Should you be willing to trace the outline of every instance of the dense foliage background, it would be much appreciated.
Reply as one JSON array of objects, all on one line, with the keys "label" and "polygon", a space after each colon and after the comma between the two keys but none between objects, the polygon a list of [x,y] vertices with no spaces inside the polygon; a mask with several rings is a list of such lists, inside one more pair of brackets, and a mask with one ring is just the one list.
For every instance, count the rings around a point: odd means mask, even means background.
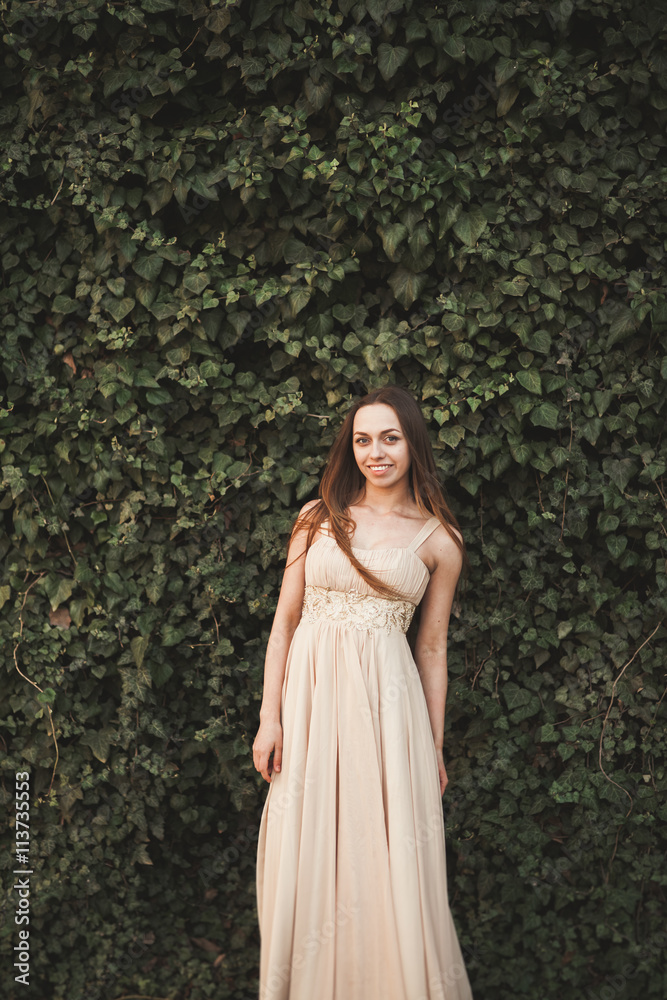
[{"label": "dense foliage background", "polygon": [[252,766],[266,645],[284,566],[286,538],[301,504],[314,496],[328,448],[353,397],[392,380],[408,387],[422,404],[442,477],[468,543],[473,573],[452,621],[445,757],[451,780],[445,796],[451,904],[477,1000],[565,1000],[579,998],[664,1000],[665,806],[666,417],[667,15],[665,4],[609,0],[425,2],[406,0],[260,0],[256,2],[50,0],[3,3],[2,109],[1,464],[2,812],[9,817],[2,857],[6,894],[1,939],[3,969],[13,962],[14,771],[31,771],[31,993],[6,974],[6,995],[72,1000],[127,996],[252,998],[257,990],[255,839],[267,786]]}]

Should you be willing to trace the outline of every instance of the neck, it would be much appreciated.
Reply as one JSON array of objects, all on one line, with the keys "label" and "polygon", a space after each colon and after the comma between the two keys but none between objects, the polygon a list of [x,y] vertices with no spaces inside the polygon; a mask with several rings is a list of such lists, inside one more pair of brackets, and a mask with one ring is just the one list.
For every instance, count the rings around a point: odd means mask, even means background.
[{"label": "neck", "polygon": [[382,489],[368,483],[349,503],[349,507],[355,506],[365,508],[378,517],[388,516],[410,508],[414,506],[414,498],[411,491],[404,482]]}]

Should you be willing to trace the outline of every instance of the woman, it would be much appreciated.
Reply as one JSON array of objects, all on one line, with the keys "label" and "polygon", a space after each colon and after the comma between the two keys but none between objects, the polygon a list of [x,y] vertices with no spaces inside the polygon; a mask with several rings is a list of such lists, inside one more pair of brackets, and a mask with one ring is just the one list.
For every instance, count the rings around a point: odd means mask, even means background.
[{"label": "woman", "polygon": [[[442,798],[448,780],[442,749],[447,686],[446,641],[451,605],[465,556],[464,542],[440,487],[425,424],[416,400],[400,387],[385,387],[368,394],[351,408],[333,445],[321,483],[320,498],[303,506],[291,533],[285,572],[267,649],[260,726],[253,745],[254,766],[270,784],[260,824],[257,860],[257,895],[260,936],[260,1000],[471,1000],[471,991],[448,904]],[[413,658],[405,633],[420,601],[421,617]]]}]

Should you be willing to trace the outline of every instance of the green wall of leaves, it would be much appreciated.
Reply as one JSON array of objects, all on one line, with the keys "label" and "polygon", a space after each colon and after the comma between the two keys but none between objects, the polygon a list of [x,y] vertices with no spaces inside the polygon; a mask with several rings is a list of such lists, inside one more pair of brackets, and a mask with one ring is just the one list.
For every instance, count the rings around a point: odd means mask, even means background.
[{"label": "green wall of leaves", "polygon": [[[3,814],[13,815],[15,770],[31,771],[33,995],[70,1000],[131,996],[255,998],[258,950],[254,883],[257,828],[267,786],[252,766],[266,643],[284,566],[286,538],[300,504],[315,496],[328,447],[352,398],[390,380],[409,387],[423,407],[443,481],[465,532],[473,570],[452,620],[445,756],[451,780],[445,797],[451,903],[477,1000],[664,1000],[665,806],[666,419],[667,13],[664,3],[576,0],[429,4],[407,0],[262,0],[255,2],[49,0],[39,3],[2,2],[2,227],[0,461]],[[0,942],[7,967],[16,937],[10,888]],[[13,830],[10,818],[1,864],[11,886]]]}]

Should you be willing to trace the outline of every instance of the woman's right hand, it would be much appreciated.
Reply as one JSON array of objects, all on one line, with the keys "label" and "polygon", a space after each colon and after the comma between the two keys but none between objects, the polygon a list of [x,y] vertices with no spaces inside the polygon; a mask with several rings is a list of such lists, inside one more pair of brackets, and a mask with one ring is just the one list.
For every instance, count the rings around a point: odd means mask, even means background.
[{"label": "woman's right hand", "polygon": [[[253,761],[255,767],[266,781],[270,782],[272,771],[279,772],[281,768],[283,737],[282,727],[279,721],[272,722],[261,722],[253,746]],[[273,752],[273,762],[268,760]]]}]

